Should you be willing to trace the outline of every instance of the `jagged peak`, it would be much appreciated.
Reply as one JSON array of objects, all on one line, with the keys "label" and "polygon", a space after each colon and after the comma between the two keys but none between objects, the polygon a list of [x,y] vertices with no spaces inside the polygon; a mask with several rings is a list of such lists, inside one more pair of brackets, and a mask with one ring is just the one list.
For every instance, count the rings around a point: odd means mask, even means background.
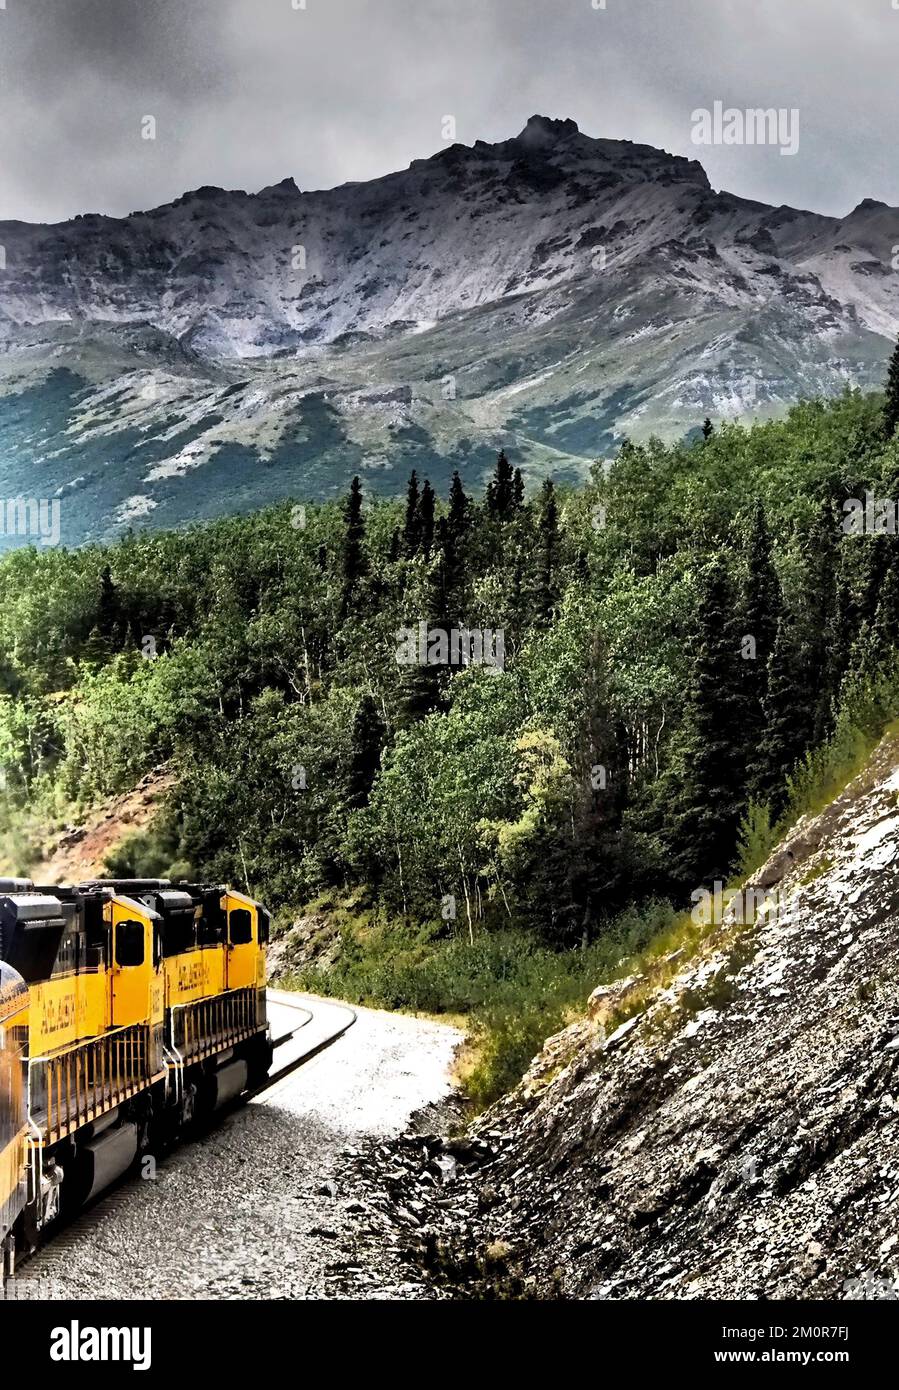
[{"label": "jagged peak", "polygon": [[555,143],[560,139],[580,133],[577,123],[571,118],[556,119],[536,114],[529,118],[525,126],[515,139],[528,143],[541,144]]},{"label": "jagged peak", "polygon": [[262,197],[269,196],[294,196],[299,195],[301,191],[298,186],[293,176],[287,176],[276,184],[268,185],[260,190],[258,196]]},{"label": "jagged peak", "polygon": [[889,209],[889,205],[883,201],[867,197],[858,203],[848,215],[847,219],[858,215],[874,212],[881,212]]}]

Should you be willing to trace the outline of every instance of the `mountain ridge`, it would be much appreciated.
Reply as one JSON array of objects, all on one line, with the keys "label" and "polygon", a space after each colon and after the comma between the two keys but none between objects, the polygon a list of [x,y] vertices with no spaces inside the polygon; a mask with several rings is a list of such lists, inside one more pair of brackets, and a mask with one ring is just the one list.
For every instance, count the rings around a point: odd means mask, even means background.
[{"label": "mountain ridge", "polygon": [[290,176],[255,193],[202,187],[159,207],[117,219],[93,213],[54,225],[0,224],[6,260],[0,320],[0,485],[10,494],[39,491],[68,499],[65,541],[100,538],[137,521],[166,526],[291,495],[332,496],[358,471],[375,491],[396,493],[413,466],[443,487],[456,467],[477,487],[498,446],[511,448],[531,483],[547,473],[576,480],[626,435],[676,437],[695,429],[705,416],[768,418],[799,397],[879,384],[899,322],[899,279],[891,265],[899,238],[899,211],[867,198],[841,220],[785,206],[775,208],[712,188],[701,163],[647,146],[586,136],[572,120],[532,116],[518,135],[496,143],[455,144],[379,179],[304,193]]}]

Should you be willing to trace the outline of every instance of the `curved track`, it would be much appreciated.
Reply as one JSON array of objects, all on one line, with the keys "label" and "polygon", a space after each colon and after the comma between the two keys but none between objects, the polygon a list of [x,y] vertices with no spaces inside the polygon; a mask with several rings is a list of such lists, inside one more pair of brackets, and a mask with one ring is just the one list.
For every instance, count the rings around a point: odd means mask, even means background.
[{"label": "curved track", "polygon": [[[328,1015],[338,1011],[345,1016],[338,1025],[313,1030],[314,1040],[307,1041],[305,1037],[298,1043],[297,1038],[301,1031],[315,1021],[315,1011],[298,1002],[304,997],[313,1005],[317,1002],[308,996],[294,995],[286,991],[268,989],[267,996],[269,1014],[273,1035],[273,1044],[276,1054],[280,1048],[284,1048],[283,1061],[267,1078],[241,1100],[253,1102],[263,1093],[267,1096],[297,1069],[339,1040],[357,1021],[356,1011],[348,1005],[326,1001]],[[302,1023],[291,1026],[291,1013],[306,1015]]]}]

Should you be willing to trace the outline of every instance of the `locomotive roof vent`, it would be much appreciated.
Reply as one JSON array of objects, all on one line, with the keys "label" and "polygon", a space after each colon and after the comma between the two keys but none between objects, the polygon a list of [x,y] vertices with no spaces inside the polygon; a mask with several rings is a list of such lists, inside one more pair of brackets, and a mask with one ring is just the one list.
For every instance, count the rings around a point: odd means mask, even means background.
[{"label": "locomotive roof vent", "polygon": [[164,910],[186,910],[193,909],[194,901],[190,894],[182,891],[173,890],[159,891],[156,896],[159,906]]},{"label": "locomotive roof vent", "polygon": [[57,897],[38,893],[5,894],[4,901],[12,907],[17,921],[26,922],[61,918],[63,914],[62,904]]}]

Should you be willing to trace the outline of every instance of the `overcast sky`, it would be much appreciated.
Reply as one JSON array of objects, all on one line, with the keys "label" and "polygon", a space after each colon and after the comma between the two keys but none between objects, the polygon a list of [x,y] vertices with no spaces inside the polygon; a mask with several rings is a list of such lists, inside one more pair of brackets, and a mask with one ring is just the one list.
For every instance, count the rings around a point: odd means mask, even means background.
[{"label": "overcast sky", "polygon": [[[571,117],[587,134],[630,139],[701,159],[713,184],[749,197],[843,214],[867,195],[899,206],[899,0],[605,0],[503,0],[304,0],[242,0],[0,0],[0,218],[52,221],[90,210],[117,214],[157,205],[203,183],[254,190],[290,175],[305,189],[376,177],[442,148],[442,118],[455,116],[458,141],[499,140],[519,131],[531,113]],[[720,99],[726,106],[799,108],[800,151],[792,158],[771,147],[695,147],[691,142],[691,113]],[[156,140],[141,139],[142,117],[156,117]]]}]

